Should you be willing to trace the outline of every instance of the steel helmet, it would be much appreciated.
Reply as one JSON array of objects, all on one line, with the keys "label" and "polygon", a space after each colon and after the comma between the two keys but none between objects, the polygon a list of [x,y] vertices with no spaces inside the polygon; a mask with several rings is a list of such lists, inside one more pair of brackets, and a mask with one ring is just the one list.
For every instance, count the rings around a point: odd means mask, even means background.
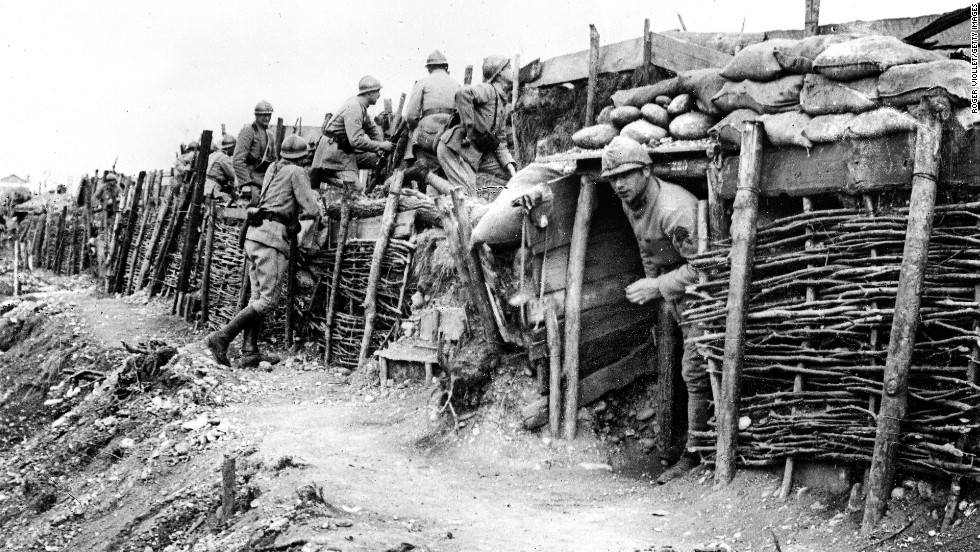
[{"label": "steel helmet", "polygon": [[[510,59],[504,56],[496,55],[492,55],[484,58],[482,69],[484,78],[484,82],[490,83],[497,77],[501,75],[504,70],[508,67],[511,61]],[[506,76],[509,81],[513,80],[511,76],[508,73]]]},{"label": "steel helmet", "polygon": [[192,141],[188,143],[187,148],[188,151],[195,151],[199,149],[200,145],[198,141],[196,140],[192,140]]},{"label": "steel helmet", "polygon": [[103,176],[103,180],[106,181],[117,181],[118,177],[115,173],[111,172],[106,172]]},{"label": "steel helmet", "polygon": [[621,136],[616,136],[602,151],[602,177],[608,177],[648,166],[652,161],[645,147],[635,140]]},{"label": "steel helmet", "polygon": [[255,106],[254,113],[256,115],[271,115],[273,112],[273,106],[267,100],[262,100]]},{"label": "steel helmet", "polygon": [[448,65],[448,60],[445,55],[438,50],[434,50],[427,58],[425,66],[427,67],[435,65]]},{"label": "steel helmet", "polygon": [[380,90],[382,86],[379,80],[372,76],[368,75],[360,79],[358,87],[359,87],[358,95]]},{"label": "steel helmet", "polygon": [[309,151],[309,147],[306,141],[296,134],[292,134],[285,138],[280,149],[280,154],[282,158],[289,159],[299,159],[305,157]]},{"label": "steel helmet", "polygon": [[231,149],[235,147],[237,143],[236,137],[230,134],[226,134],[222,137],[221,144],[221,149],[225,150],[226,149]]}]

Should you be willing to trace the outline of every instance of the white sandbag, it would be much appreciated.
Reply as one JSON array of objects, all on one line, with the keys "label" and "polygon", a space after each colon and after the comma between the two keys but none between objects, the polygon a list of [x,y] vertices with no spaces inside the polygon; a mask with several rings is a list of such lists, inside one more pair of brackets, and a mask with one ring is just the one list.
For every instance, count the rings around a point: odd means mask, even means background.
[{"label": "white sandbag", "polygon": [[831,45],[842,43],[852,39],[855,37],[844,35],[816,35],[797,40],[790,40],[782,41],[774,46],[774,55],[776,60],[785,72],[792,74],[806,74],[812,71],[813,60]]},{"label": "white sandbag", "polygon": [[709,134],[716,137],[720,141],[724,143],[737,146],[741,144],[741,133],[745,122],[757,120],[760,115],[755,111],[748,109],[738,109],[728,115],[709,130]]},{"label": "white sandbag", "polygon": [[639,120],[641,116],[640,109],[634,106],[622,106],[614,109],[610,114],[610,119],[613,125],[620,129],[633,122]]},{"label": "white sandbag", "polygon": [[681,114],[691,111],[694,107],[694,98],[689,94],[684,93],[674,97],[666,109],[668,113],[671,117],[675,117]]},{"label": "white sandbag", "polygon": [[709,115],[698,112],[689,112],[679,115],[670,122],[669,129],[671,136],[677,139],[684,140],[696,140],[708,137],[708,130],[715,124],[715,119]]},{"label": "white sandbag", "polygon": [[945,56],[907,44],[895,37],[874,35],[859,38],[830,46],[815,59],[813,65],[814,70],[833,80],[848,81],[876,75],[895,65],[922,63],[942,60]]},{"label": "white sandbag", "polygon": [[672,97],[665,95],[660,95],[655,98],[654,103],[666,109],[672,101]]},{"label": "white sandbag", "polygon": [[608,124],[600,124],[581,129],[572,135],[572,141],[575,146],[585,149],[601,149],[611,142],[619,133],[619,129],[612,125]]},{"label": "white sandbag", "polygon": [[878,79],[874,76],[847,82],[842,82],[829,79],[822,75],[815,73],[805,75],[800,97],[800,104],[803,111],[813,116],[830,114],[851,113],[860,113],[880,107],[878,99]]},{"label": "white sandbag", "polygon": [[811,118],[803,132],[804,137],[814,143],[831,143],[843,140],[847,133],[850,124],[856,115],[852,113],[845,113],[843,114],[836,114],[822,115]]},{"label": "white sandbag", "polygon": [[473,228],[471,236],[474,243],[485,243],[492,246],[498,245],[519,244],[524,210],[511,204],[526,191],[540,184],[551,182],[564,176],[561,172],[543,164],[532,163],[519,171],[507,184]]},{"label": "white sandbag", "polygon": [[710,101],[722,88],[727,81],[721,74],[720,70],[716,68],[709,68],[687,71],[680,74],[680,90],[693,96],[700,111],[713,115],[719,116],[723,113]]},{"label": "white sandbag", "polygon": [[750,109],[759,113],[775,113],[796,110],[800,99],[800,93],[803,83],[803,75],[790,75],[771,82],[764,83],[752,81],[727,82],[722,89],[712,100],[713,104],[723,112],[729,113],[739,109]]},{"label": "white sandbag", "polygon": [[617,91],[612,96],[612,100],[615,106],[619,107],[628,105],[636,107],[640,107],[645,104],[654,102],[657,97],[665,95],[671,97],[678,93],[679,77],[662,80],[654,84],[631,89]]},{"label": "white sandbag", "polygon": [[639,120],[625,126],[621,131],[620,135],[634,140],[642,144],[658,141],[668,136],[668,131],[659,126],[652,124],[645,120]]},{"label": "white sandbag", "polygon": [[596,117],[596,124],[611,124],[611,112],[615,109],[614,106],[605,106]]},{"label": "white sandbag", "polygon": [[644,105],[641,109],[641,117],[646,121],[652,124],[665,128],[668,126],[670,118],[665,108],[662,107],[654,103]]},{"label": "white sandbag", "polygon": [[764,82],[775,80],[781,76],[783,68],[775,57],[775,48],[795,41],[785,39],[774,39],[750,45],[737,52],[721,72],[722,77],[732,81],[749,80]]},{"label": "white sandbag", "polygon": [[924,97],[946,93],[955,104],[962,105],[969,103],[971,91],[971,65],[969,61],[949,59],[927,63],[893,66],[882,73],[878,81],[878,92],[883,103],[896,106],[916,104]]},{"label": "white sandbag", "polygon": [[785,113],[761,115],[758,119],[763,124],[767,137],[773,145],[781,147],[799,147],[810,148],[814,145],[805,137],[803,133],[811,119],[809,115],[799,111],[794,111]]},{"label": "white sandbag", "polygon": [[885,107],[857,115],[848,126],[848,136],[860,138],[875,138],[898,133],[914,131],[916,127],[916,120],[908,114],[891,107]]}]

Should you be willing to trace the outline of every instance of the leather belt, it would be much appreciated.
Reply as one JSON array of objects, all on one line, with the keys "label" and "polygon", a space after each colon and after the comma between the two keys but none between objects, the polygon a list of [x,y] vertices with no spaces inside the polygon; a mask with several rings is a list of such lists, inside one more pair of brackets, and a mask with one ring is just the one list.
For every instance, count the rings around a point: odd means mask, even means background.
[{"label": "leather belt", "polygon": [[432,115],[440,114],[453,115],[456,113],[456,109],[452,108],[431,108],[422,111],[421,117],[426,117]]}]

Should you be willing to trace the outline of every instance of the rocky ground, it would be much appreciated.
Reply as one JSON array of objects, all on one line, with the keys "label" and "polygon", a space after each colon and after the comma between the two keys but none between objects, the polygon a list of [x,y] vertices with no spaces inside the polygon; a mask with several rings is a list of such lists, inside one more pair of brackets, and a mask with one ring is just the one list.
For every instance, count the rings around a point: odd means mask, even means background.
[{"label": "rocky ground", "polygon": [[[219,368],[199,348],[200,333],[167,313],[169,305],[139,298],[99,298],[90,282],[26,276],[28,294],[0,304],[0,547],[10,550],[175,552],[179,551],[474,550],[746,551],[977,550],[980,546],[976,487],[965,487],[956,527],[950,534],[937,534],[949,482],[907,479],[880,531],[870,537],[859,536],[860,512],[847,512],[847,494],[801,488],[786,502],[773,496],[779,485],[779,473],[743,471],[732,485],[716,490],[705,467],[666,487],[653,484],[661,464],[650,449],[648,399],[635,391],[606,399],[588,409],[583,436],[570,443],[520,429],[520,409],[531,385],[519,368],[502,368],[478,410],[460,413],[458,426],[433,413],[433,384],[411,379],[386,389],[298,354],[266,373]],[[234,514],[222,516],[222,466],[234,459]]]}]

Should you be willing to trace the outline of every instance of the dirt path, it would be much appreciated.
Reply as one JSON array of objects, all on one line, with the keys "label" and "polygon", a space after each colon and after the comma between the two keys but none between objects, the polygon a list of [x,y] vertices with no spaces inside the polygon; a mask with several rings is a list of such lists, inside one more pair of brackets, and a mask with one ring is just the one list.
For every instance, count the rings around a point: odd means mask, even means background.
[{"label": "dirt path", "polygon": [[168,310],[162,302],[156,301],[147,304],[131,299],[125,300],[113,297],[95,298],[88,296],[78,302],[78,312],[94,340],[106,347],[121,347],[121,340],[133,344],[150,339],[159,339],[172,343],[181,344],[195,337],[188,325],[178,318],[167,314]]}]

